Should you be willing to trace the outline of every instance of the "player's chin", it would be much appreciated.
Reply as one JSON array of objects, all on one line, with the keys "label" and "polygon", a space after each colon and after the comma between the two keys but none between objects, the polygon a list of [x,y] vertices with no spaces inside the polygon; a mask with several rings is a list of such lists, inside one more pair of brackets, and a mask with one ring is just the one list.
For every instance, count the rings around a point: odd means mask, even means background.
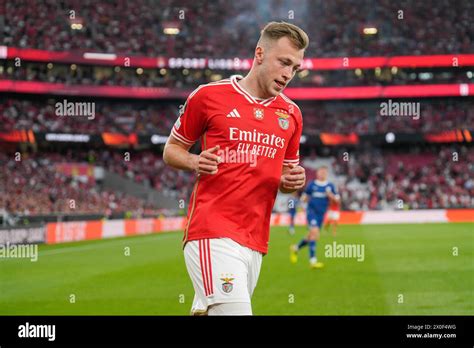
[{"label": "player's chin", "polygon": [[280,94],[283,90],[283,88],[280,88],[276,86],[272,86],[270,89],[270,93],[274,96],[276,96]]}]

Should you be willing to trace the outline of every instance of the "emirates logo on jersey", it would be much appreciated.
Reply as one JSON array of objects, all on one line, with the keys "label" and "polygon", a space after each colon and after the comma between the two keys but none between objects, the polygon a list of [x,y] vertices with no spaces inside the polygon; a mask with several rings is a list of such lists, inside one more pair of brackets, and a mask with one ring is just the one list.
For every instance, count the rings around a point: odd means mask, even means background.
[{"label": "emirates logo on jersey", "polygon": [[264,117],[264,110],[260,108],[254,108],[254,117],[258,120],[262,120]]}]

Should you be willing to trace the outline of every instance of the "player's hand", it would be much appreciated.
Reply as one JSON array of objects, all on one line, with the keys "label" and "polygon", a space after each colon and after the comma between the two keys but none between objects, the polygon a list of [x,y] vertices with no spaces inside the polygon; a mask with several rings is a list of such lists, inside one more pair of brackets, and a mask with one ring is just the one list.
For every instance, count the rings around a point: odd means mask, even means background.
[{"label": "player's hand", "polygon": [[218,171],[218,165],[220,162],[220,157],[215,154],[219,149],[221,147],[218,145],[212,148],[201,152],[199,156],[196,157],[196,161],[193,167],[195,172],[199,175],[205,174],[212,175],[216,174]]},{"label": "player's hand", "polygon": [[304,187],[306,179],[305,174],[305,169],[299,165],[295,166],[294,164],[289,164],[290,171],[286,173],[281,176],[281,187],[286,190],[298,190]]}]

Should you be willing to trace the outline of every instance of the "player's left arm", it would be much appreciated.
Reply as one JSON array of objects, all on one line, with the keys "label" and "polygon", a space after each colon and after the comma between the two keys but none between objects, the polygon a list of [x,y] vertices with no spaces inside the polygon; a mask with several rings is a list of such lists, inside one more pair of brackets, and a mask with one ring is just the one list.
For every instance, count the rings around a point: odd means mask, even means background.
[{"label": "player's left arm", "polygon": [[340,201],[340,197],[336,190],[334,185],[331,184],[328,188],[327,186],[327,195],[331,202],[338,202]]},{"label": "player's left arm", "polygon": [[285,154],[279,188],[282,193],[292,193],[304,187],[306,180],[305,173],[305,169],[299,165],[299,152],[300,140],[302,132],[302,118],[301,113],[298,107],[294,108],[291,104],[292,109],[293,107],[291,120],[295,121],[295,129],[293,134],[289,141]]}]

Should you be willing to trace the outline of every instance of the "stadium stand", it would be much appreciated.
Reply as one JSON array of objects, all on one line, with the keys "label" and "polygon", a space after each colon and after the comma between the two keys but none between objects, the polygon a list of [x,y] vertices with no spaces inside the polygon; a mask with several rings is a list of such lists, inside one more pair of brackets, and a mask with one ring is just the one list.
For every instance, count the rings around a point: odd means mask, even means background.
[{"label": "stadium stand", "polygon": [[[53,1],[33,2],[20,0],[6,3],[5,14],[4,45],[60,51],[77,50],[155,56],[161,55],[191,57],[246,57],[253,51],[258,31],[255,20],[261,25],[272,19],[288,19],[293,15],[295,24],[300,25],[308,31],[311,41],[307,55],[317,57],[439,54],[448,52],[465,53],[472,52],[472,39],[474,35],[469,14],[474,12],[472,1],[458,1],[454,7],[451,0],[432,0],[413,3],[409,1],[394,2],[389,0],[379,0],[376,7],[371,0],[300,1],[272,2],[272,6],[268,6],[269,1],[258,1],[244,0],[236,2],[221,0],[203,3],[194,1],[160,1],[160,6],[150,0],[137,0],[132,3],[126,0],[97,2],[93,1]],[[181,35],[171,38],[161,34],[166,25],[180,28]],[[366,25],[378,25],[379,33],[369,38],[361,33]],[[71,23],[81,23],[82,29],[71,29]],[[183,17],[187,20],[175,20]]]}]

